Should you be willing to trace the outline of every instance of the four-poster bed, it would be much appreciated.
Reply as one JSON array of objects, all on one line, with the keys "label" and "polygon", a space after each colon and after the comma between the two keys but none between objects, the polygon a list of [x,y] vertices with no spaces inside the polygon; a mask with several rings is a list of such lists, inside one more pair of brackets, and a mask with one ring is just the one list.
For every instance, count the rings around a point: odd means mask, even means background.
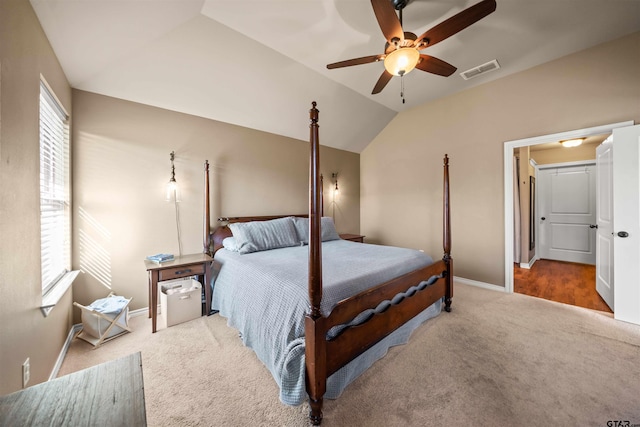
[{"label": "four-poster bed", "polygon": [[[448,156],[444,158],[443,231],[444,257],[436,262],[420,251],[343,241],[339,238],[330,219],[322,217],[322,201],[319,151],[318,112],[315,101],[310,112],[310,168],[309,215],[223,218],[228,223],[210,234],[208,182],[208,164],[205,163],[205,226],[204,247],[216,260],[212,307],[228,320],[229,325],[238,329],[245,344],[253,349],[272,374],[280,387],[280,398],[284,403],[297,404],[308,395],[311,422],[316,426],[322,421],[323,397],[336,398],[350,382],[386,353],[389,347],[406,342],[412,331],[427,319],[438,315],[443,303],[445,311],[450,311],[452,296],[452,270],[449,201]],[[301,244],[308,236],[308,248]]]}]

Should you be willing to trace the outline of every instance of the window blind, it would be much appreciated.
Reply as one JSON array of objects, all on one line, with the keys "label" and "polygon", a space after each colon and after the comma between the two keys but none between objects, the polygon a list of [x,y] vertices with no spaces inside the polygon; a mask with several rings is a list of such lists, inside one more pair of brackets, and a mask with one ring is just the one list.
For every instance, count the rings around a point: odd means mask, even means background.
[{"label": "window blind", "polygon": [[45,84],[41,82],[40,99],[40,207],[41,229],[41,266],[43,295],[70,269],[70,218],[69,207],[70,203],[69,186],[69,135],[68,116]]}]

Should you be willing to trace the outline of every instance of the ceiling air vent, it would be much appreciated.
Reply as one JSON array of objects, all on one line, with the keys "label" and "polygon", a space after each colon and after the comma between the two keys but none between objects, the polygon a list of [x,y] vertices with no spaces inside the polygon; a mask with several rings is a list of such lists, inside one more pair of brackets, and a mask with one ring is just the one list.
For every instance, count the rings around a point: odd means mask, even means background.
[{"label": "ceiling air vent", "polygon": [[480,75],[501,68],[496,59],[481,65],[465,71],[459,74],[466,80],[470,80],[468,79],[474,78]]}]

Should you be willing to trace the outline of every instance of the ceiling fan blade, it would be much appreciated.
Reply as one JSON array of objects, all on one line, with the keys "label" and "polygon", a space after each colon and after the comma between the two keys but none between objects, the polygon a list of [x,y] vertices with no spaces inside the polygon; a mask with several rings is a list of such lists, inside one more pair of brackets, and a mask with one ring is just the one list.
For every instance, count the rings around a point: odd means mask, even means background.
[{"label": "ceiling fan blade", "polygon": [[456,67],[444,61],[432,56],[421,54],[420,56],[421,60],[417,63],[416,68],[421,70],[427,72],[447,77],[454,73],[457,69]]},{"label": "ceiling fan blade", "polygon": [[419,47],[420,50],[433,45],[459,32],[490,14],[496,10],[496,0],[484,0],[468,8],[430,29],[416,39],[416,44],[425,39],[428,43]]},{"label": "ceiling fan blade", "polygon": [[328,69],[332,69],[345,67],[364,64],[375,62],[381,60],[385,55],[373,55],[371,56],[361,57],[329,64],[327,66]]},{"label": "ceiling fan blade", "polygon": [[382,91],[387,84],[391,79],[394,76],[385,70],[380,77],[377,82],[373,89],[372,94],[376,94]]},{"label": "ceiling fan blade", "polygon": [[400,44],[404,39],[404,33],[402,26],[393,6],[389,0],[370,0],[377,20],[381,30],[389,44],[393,44],[393,39],[396,38]]}]

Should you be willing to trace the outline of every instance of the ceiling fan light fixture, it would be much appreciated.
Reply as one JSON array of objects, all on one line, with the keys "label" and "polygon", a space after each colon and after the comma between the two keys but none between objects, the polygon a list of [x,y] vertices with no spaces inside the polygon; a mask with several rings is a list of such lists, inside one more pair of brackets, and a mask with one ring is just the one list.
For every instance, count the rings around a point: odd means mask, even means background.
[{"label": "ceiling fan light fixture", "polygon": [[581,145],[585,138],[576,138],[578,139],[573,139],[561,141],[560,142],[563,146],[564,147],[575,147]]},{"label": "ceiling fan light fixture", "polygon": [[391,74],[397,76],[406,75],[415,68],[420,58],[419,51],[412,47],[402,47],[386,55],[384,62],[385,69]]},{"label": "ceiling fan light fixture", "polygon": [[[403,8],[413,0],[371,0],[371,5],[376,19],[386,41],[383,54],[366,56],[338,62],[326,65],[328,69],[347,67],[375,62],[384,59],[384,65],[385,69],[376,82],[371,93],[379,94],[394,76],[404,76],[415,68],[428,73],[448,77],[458,69],[454,66],[433,56],[420,54],[421,50],[434,45],[454,35],[487,16],[496,10],[496,0],[482,0],[478,3],[461,11],[431,28],[419,36],[411,32],[404,31],[402,15]],[[401,78],[401,96],[404,102],[402,83]]]}]

